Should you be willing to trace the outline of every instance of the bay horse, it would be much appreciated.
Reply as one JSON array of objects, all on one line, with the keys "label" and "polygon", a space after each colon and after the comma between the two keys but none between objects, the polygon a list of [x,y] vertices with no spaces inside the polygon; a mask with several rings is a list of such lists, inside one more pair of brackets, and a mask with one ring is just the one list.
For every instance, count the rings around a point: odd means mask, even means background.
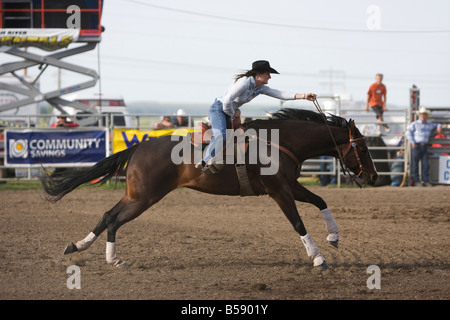
[{"label": "bay horse", "polygon": [[[378,175],[363,136],[357,128],[353,120],[348,121],[341,117],[307,110],[283,108],[273,114],[270,119],[252,121],[242,124],[245,130],[253,129],[257,132],[263,130],[278,130],[279,139],[277,164],[278,170],[273,174],[262,175],[260,169],[267,165],[260,162],[246,165],[249,183],[255,195],[268,195],[276,202],[299,235],[313,266],[319,269],[327,269],[328,265],[308,233],[299,215],[295,201],[310,203],[319,209],[328,232],[327,240],[337,248],[338,242],[338,227],[332,214],[324,200],[301,185],[298,180],[303,162],[308,159],[320,156],[332,156],[339,159],[343,168],[351,170],[365,184],[374,185]],[[222,195],[240,195],[240,186],[234,164],[225,164],[220,172],[213,174],[207,174],[200,168],[196,168],[194,161],[187,161],[177,164],[171,161],[172,150],[179,142],[175,141],[169,136],[163,136],[159,138],[142,142],[110,156],[100,161],[85,171],[66,171],[60,174],[44,174],[40,177],[48,201],[56,202],[79,186],[97,179],[97,183],[104,183],[124,171],[126,175],[126,191],[122,199],[103,215],[99,222],[85,238],[75,243],[70,243],[65,249],[64,254],[85,251],[103,231],[107,230],[106,255],[107,263],[119,267],[127,267],[126,263],[119,259],[116,254],[116,232],[125,223],[137,217],[176,188],[185,187],[206,193]]]}]

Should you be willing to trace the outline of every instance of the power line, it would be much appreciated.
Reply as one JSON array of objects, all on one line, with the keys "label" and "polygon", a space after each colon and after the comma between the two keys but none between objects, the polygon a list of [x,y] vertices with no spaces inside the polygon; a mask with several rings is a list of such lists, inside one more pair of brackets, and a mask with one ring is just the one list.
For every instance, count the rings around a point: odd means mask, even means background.
[{"label": "power line", "polygon": [[[188,68],[204,72],[227,72],[231,73],[240,71],[236,69],[237,68],[217,65],[197,64],[187,62],[160,60],[148,58],[134,57],[128,60],[124,60],[122,56],[118,56],[111,54],[102,53],[101,57],[103,61],[109,61],[120,62],[120,65],[131,65],[136,64],[142,71],[143,64],[154,65],[160,68]],[[421,74],[393,74],[386,78],[390,82],[408,83],[412,81],[412,79],[420,79],[421,82],[442,85],[446,85],[450,83],[450,77],[446,74],[439,75]],[[325,73],[329,72],[329,71],[307,72],[289,71],[291,70],[282,71],[283,77],[296,77],[319,78],[323,78]],[[345,80],[359,80],[368,81],[368,79],[372,79],[372,75],[356,74],[349,74],[345,71]],[[95,56],[86,56],[80,59],[90,60],[97,59]],[[342,77],[343,71],[339,71]]]},{"label": "power line", "polygon": [[263,22],[255,20],[242,19],[209,14],[187,10],[167,7],[153,4],[137,0],[121,0],[123,1],[130,2],[145,6],[150,7],[157,9],[169,11],[198,16],[206,18],[211,18],[228,21],[251,24],[255,24],[267,26],[281,27],[299,29],[322,31],[344,32],[365,33],[381,33],[385,34],[389,33],[406,34],[415,34],[446,33],[450,33],[450,30],[443,29],[439,30],[389,30],[375,29],[377,30],[359,29],[333,28],[327,27],[307,26],[293,25],[280,23],[268,22]]}]

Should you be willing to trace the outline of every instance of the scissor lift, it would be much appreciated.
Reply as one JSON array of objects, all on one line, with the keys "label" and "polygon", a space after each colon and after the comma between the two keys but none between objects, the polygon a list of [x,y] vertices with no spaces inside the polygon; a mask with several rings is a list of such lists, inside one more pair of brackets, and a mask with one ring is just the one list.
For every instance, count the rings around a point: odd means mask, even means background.
[{"label": "scissor lift", "polygon": [[[1,63],[0,68],[0,90],[11,91],[25,97],[19,100],[0,105],[0,112],[25,106],[31,104],[46,101],[64,114],[66,113],[62,106],[69,106],[89,113],[98,114],[96,109],[77,102],[65,100],[61,96],[95,86],[100,77],[95,70],[70,63],[62,61],[62,59],[93,50],[101,40],[102,27],[101,26],[102,0],[0,0],[0,56],[7,54],[23,59],[15,62]],[[77,73],[89,77],[88,81],[42,93],[37,85],[37,81],[49,66]],[[17,71],[37,66],[39,70],[38,74],[32,83],[27,82],[24,77]],[[15,85],[1,81],[1,75],[12,75],[20,81],[21,85]],[[43,53],[28,52],[28,47],[35,47],[41,49]],[[75,42],[81,45],[70,48]],[[84,124],[82,119],[79,124]],[[84,120],[88,122],[93,120]]]}]

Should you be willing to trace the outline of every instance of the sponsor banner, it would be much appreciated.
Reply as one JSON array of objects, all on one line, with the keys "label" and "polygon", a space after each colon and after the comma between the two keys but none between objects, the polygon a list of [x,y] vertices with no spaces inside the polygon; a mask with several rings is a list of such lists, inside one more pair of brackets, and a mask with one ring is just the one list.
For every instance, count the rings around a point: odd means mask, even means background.
[{"label": "sponsor banner", "polygon": [[193,132],[195,130],[186,128],[178,129],[173,129],[144,130],[130,129],[113,129],[113,145],[112,152],[115,153],[119,152],[128,148],[135,144],[148,140],[154,139],[162,136],[171,135],[177,135],[186,136],[189,132]]},{"label": "sponsor banner", "polygon": [[109,135],[107,129],[87,130],[76,128],[78,129],[64,130],[57,129],[51,130],[28,129],[26,130],[5,130],[5,166],[19,167],[23,166],[30,167],[38,167],[42,165],[50,165],[56,167],[75,166],[91,166],[109,155]]},{"label": "sponsor banner", "polygon": [[78,29],[43,29],[39,28],[33,29],[28,28],[26,29],[4,28],[6,29],[0,29],[0,46],[25,47],[37,47],[48,51],[52,51],[67,47],[70,43],[78,41],[80,30]]},{"label": "sponsor banner", "polygon": [[438,180],[440,184],[450,184],[450,156],[440,156],[439,159],[439,180]]}]

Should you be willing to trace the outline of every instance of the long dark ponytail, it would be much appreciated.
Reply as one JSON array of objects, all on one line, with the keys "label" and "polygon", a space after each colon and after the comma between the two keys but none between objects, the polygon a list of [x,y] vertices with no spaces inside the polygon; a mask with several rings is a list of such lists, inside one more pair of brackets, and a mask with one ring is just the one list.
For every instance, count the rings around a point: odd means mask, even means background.
[{"label": "long dark ponytail", "polygon": [[258,72],[257,72],[253,70],[249,70],[244,73],[238,74],[234,77],[235,82],[241,78],[244,77],[255,77]]}]

